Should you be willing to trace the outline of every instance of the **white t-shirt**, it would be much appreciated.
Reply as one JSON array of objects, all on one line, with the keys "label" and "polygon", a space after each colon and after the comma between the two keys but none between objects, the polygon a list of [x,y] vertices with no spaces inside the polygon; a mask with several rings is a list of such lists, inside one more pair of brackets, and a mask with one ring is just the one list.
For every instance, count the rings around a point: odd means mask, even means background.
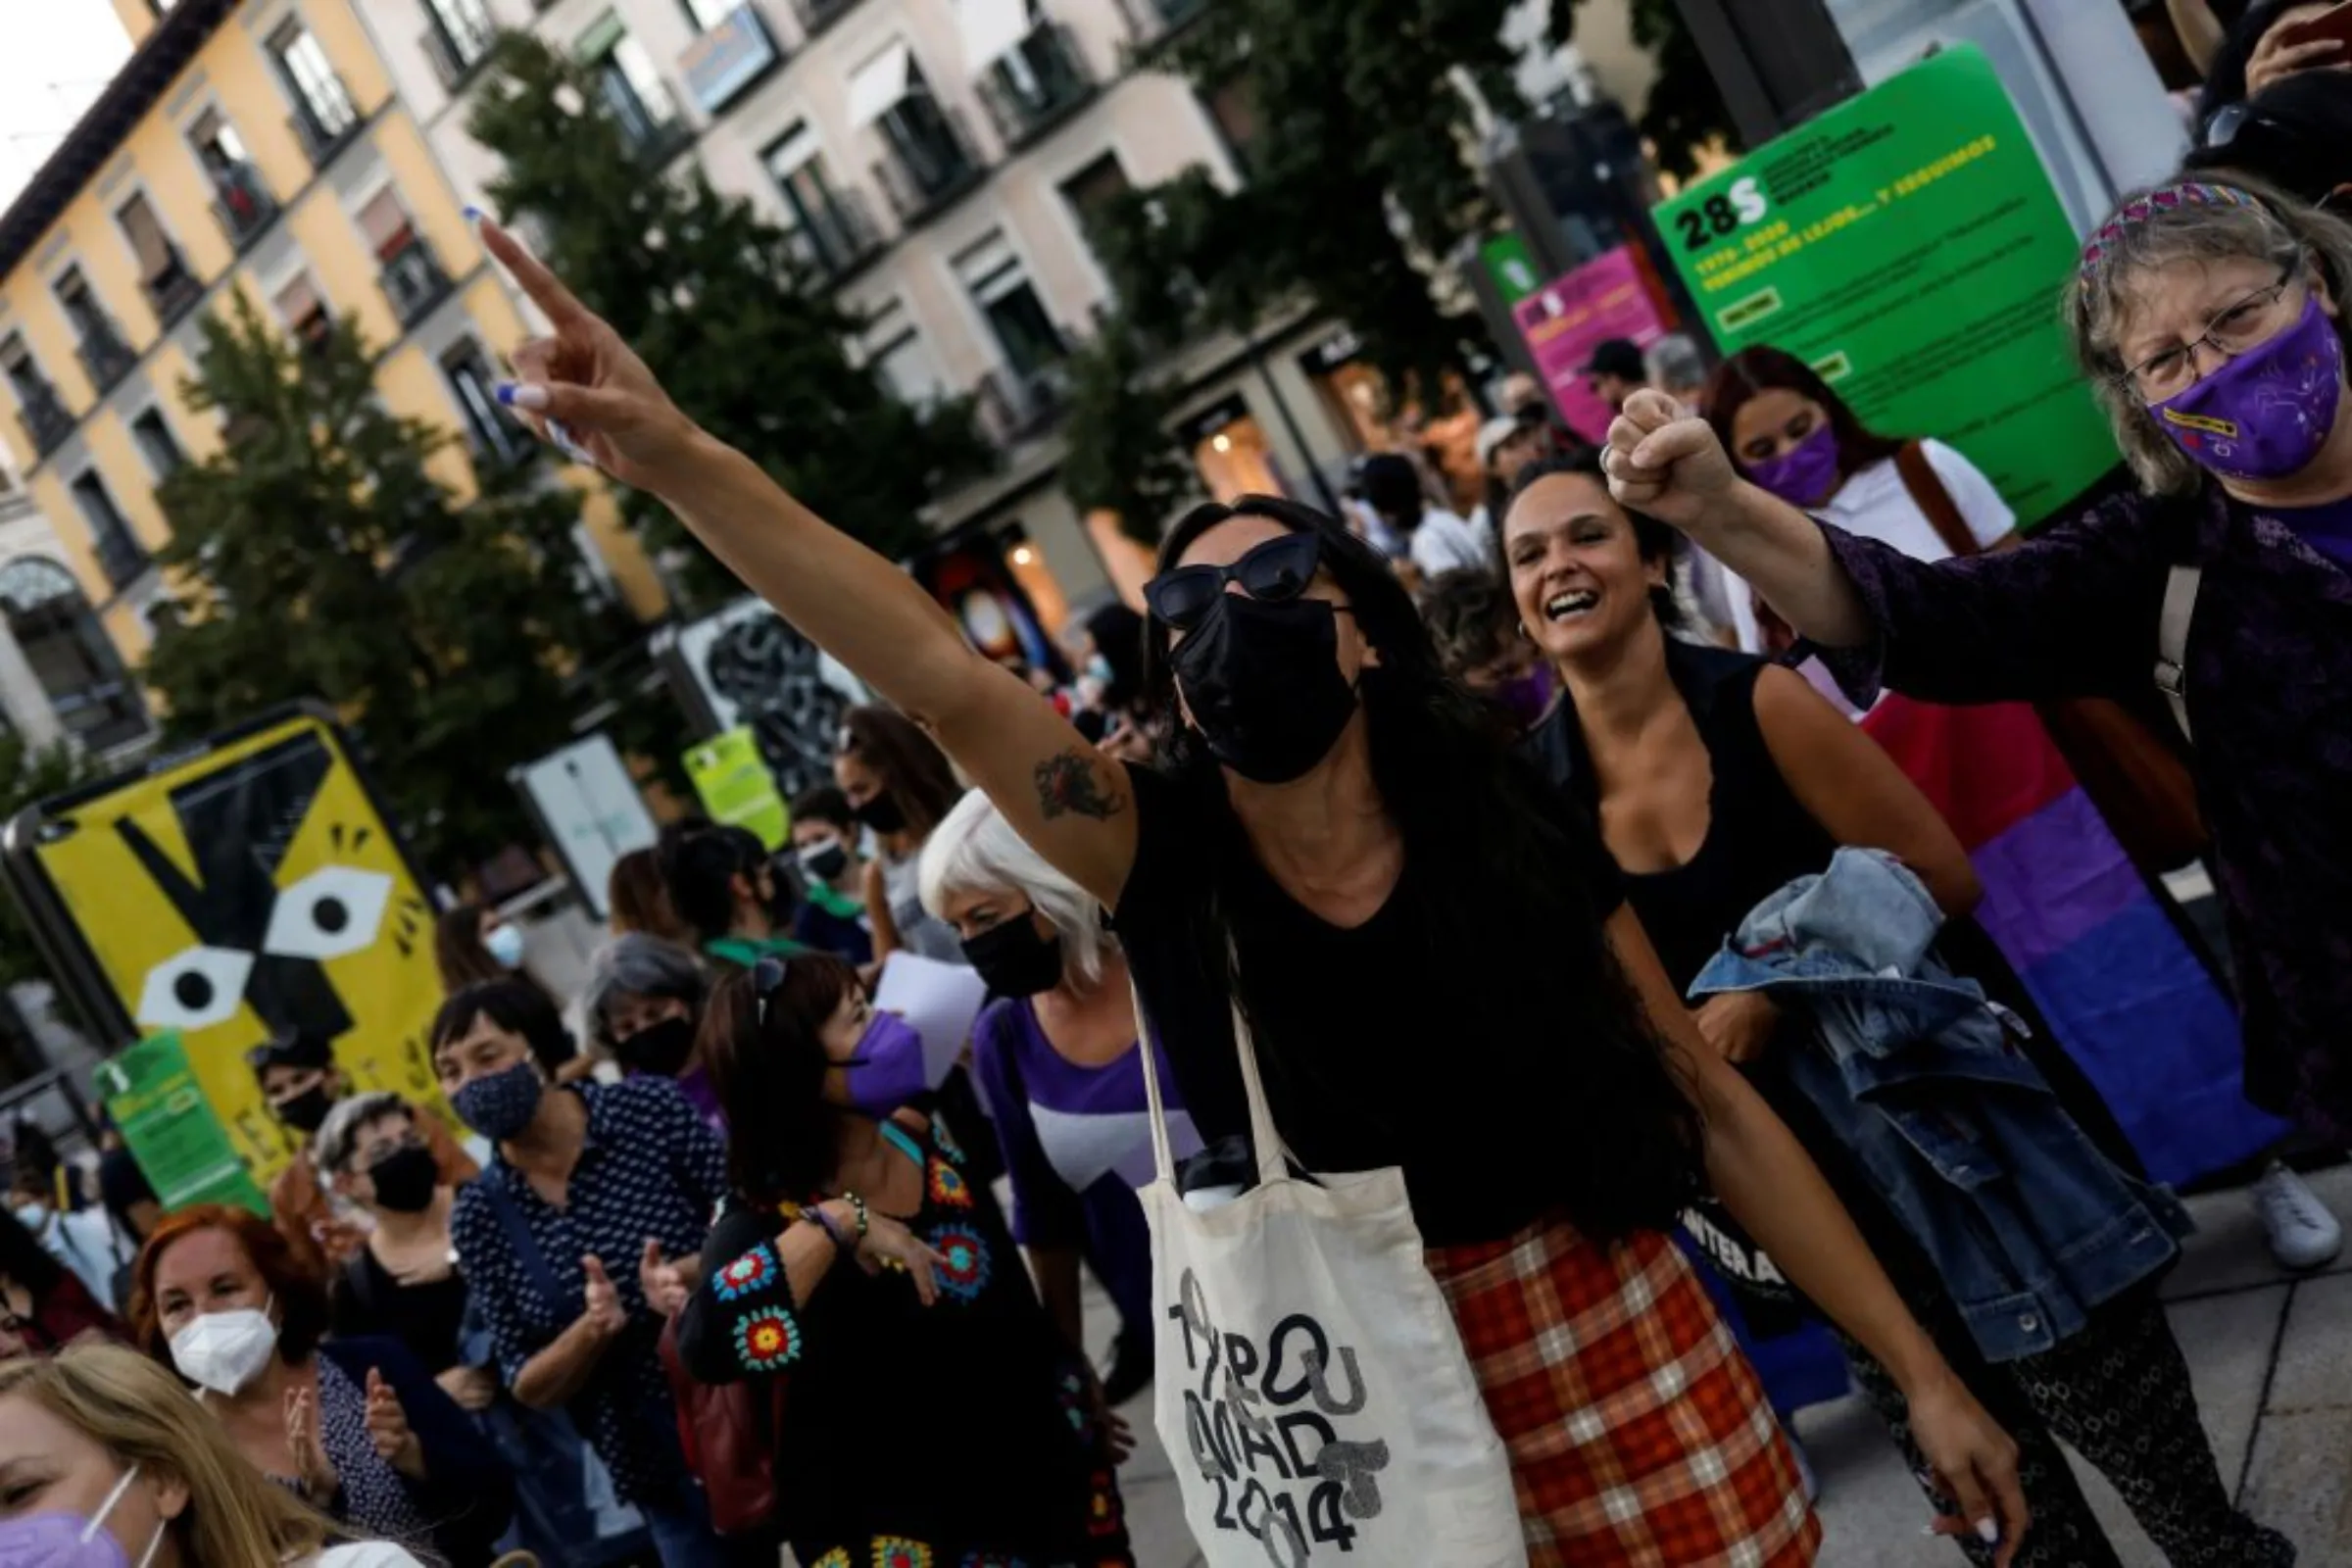
[{"label": "white t-shirt", "polygon": [[370,1541],[334,1545],[314,1556],[289,1564],[289,1568],[424,1568],[418,1559],[401,1547],[388,1542]]},{"label": "white t-shirt", "polygon": [[[1913,499],[1893,459],[1886,459],[1854,474],[1829,503],[1812,510],[1814,515],[1854,535],[1883,543],[1924,562],[1943,561],[1952,555],[1932,520]],[[1925,455],[1980,548],[1988,549],[2015,530],[2016,517],[1990,481],[1958,451],[1932,439],[1921,443]],[[1753,653],[1761,648],[1753,612],[1753,592],[1744,582],[1727,573],[1731,605],[1742,648]]]},{"label": "white t-shirt", "polygon": [[1450,570],[1465,569],[1494,570],[1496,561],[1488,544],[1491,534],[1451,512],[1432,508],[1425,513],[1422,522],[1411,534],[1410,557],[1426,578]]}]

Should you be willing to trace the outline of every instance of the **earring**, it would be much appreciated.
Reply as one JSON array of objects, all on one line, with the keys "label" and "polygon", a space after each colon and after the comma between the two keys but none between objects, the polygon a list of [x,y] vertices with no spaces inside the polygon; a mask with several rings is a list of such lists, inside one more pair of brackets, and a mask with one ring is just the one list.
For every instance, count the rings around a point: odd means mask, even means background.
[{"label": "earring", "polygon": [[1522,641],[1532,641],[1523,620],[1517,622],[1517,633]]}]

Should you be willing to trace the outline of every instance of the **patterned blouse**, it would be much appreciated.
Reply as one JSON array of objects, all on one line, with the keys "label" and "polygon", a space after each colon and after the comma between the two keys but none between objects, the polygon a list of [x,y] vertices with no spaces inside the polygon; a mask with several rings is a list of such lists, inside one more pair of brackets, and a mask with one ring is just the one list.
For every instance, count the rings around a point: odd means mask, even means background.
[{"label": "patterned blouse", "polygon": [[2099,695],[2122,699],[2170,732],[2153,689],[2159,614],[2171,566],[2199,563],[2204,574],[2185,653],[2185,694],[2195,740],[2192,767],[2218,860],[2218,881],[2235,951],[2245,1028],[2248,1098],[2341,1145],[2352,1140],[2352,1059],[2341,1026],[2352,1010],[2352,574],[2297,537],[2291,513],[2249,510],[2213,486],[2196,502],[2119,496],[2009,552],[1925,565],[1886,547],[1826,527],[1830,548],[1854,583],[1880,634],[1872,646],[1826,656],[1851,697],[1867,701],[1882,683],[1927,701],[1960,704]]},{"label": "patterned blouse", "polygon": [[327,1355],[316,1358],[320,1444],[342,1484],[341,1518],[368,1536],[416,1544],[431,1539],[426,1523],[412,1503],[406,1483],[391,1463],[379,1455],[366,1427],[366,1395],[364,1389]]},{"label": "patterned blouse", "polygon": [[936,1120],[919,1136],[894,1122],[883,1134],[924,1172],[924,1201],[905,1222],[944,1257],[937,1303],[924,1308],[904,1273],[864,1274],[852,1259],[836,1258],[807,1301],[795,1298],[774,1240],[802,1211],[733,1206],[720,1219],[704,1253],[705,1278],[679,1321],[678,1346],[686,1365],[700,1381],[723,1385],[750,1377],[788,1379],[775,1462],[780,1478],[821,1478],[821,1485],[782,1484],[777,1512],[797,1560],[810,1568],[1132,1568],[1121,1500],[1088,1402],[1085,1366],[1049,1323],[992,1198],[964,1177],[964,1154]]}]

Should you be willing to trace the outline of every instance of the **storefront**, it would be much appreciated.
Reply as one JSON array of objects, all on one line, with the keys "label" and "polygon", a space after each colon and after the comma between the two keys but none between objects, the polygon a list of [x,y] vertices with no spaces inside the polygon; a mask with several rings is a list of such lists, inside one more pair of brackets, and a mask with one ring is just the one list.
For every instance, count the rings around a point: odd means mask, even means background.
[{"label": "storefront", "polygon": [[1395,408],[1385,375],[1361,358],[1361,343],[1352,330],[1342,325],[1297,358],[1299,370],[1314,387],[1332,423],[1343,432],[1354,455],[1394,451],[1418,457],[1444,487],[1446,505],[1465,515],[1484,500],[1485,482],[1476,461],[1476,435],[1483,416],[1458,382],[1448,377],[1447,392],[1453,411],[1437,418],[1426,417],[1416,404]]},{"label": "storefront", "polygon": [[1292,487],[1286,482],[1266,433],[1250,411],[1247,399],[1237,392],[1207,407],[1176,425],[1177,442],[1188,452],[1205,491],[1218,501],[1228,503],[1245,494],[1294,495]]}]

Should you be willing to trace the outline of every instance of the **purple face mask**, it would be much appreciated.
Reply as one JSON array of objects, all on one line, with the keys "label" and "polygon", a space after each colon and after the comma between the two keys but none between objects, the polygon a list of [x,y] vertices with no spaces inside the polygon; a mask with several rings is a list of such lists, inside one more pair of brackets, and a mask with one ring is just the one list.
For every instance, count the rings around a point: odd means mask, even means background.
[{"label": "purple face mask", "polygon": [[1839,477],[1838,441],[1835,427],[1824,421],[1789,451],[1776,458],[1746,466],[1749,478],[1760,487],[1796,508],[1810,508],[1824,501],[1836,487]]},{"label": "purple face mask", "polygon": [[928,1082],[922,1039],[914,1027],[894,1013],[876,1012],[848,1061],[839,1064],[845,1068],[852,1104],[876,1120],[885,1118],[933,1086]]},{"label": "purple face mask", "polygon": [[2316,459],[2334,427],[2343,392],[2343,349],[2335,324],[2313,295],[2296,324],[2236,358],[2175,397],[2150,406],[2151,415],[2185,454],[2205,468],[2225,477],[2255,480],[2279,479],[2301,471]]},{"label": "purple face mask", "polygon": [[1494,697],[1510,714],[1513,720],[1522,728],[1531,727],[1541,719],[1548,708],[1553,690],[1552,674],[1548,666],[1540,664],[1528,672],[1504,682],[1494,689]]}]

